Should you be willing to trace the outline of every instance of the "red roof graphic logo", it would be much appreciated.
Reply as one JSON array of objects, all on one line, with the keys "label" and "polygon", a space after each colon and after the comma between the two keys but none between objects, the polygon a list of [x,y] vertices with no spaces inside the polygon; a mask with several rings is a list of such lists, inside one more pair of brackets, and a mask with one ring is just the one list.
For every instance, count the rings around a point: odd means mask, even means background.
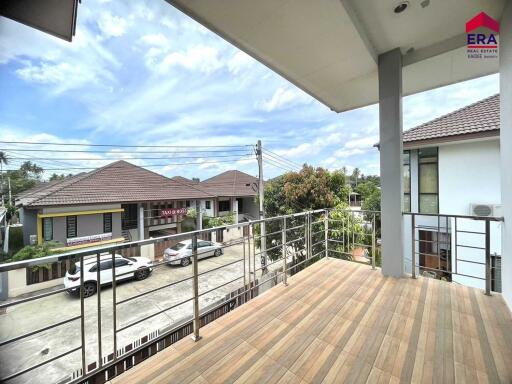
[{"label": "red roof graphic logo", "polygon": [[497,33],[499,33],[500,26],[499,22],[488,15],[484,12],[481,12],[474,17],[466,23],[466,33],[469,33],[474,30],[480,27],[485,27]]}]

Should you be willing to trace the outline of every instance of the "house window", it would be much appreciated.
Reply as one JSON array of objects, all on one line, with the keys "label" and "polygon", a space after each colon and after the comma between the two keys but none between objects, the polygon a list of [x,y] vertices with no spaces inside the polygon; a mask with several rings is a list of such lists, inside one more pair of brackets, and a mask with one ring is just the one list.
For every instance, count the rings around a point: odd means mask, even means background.
[{"label": "house window", "polygon": [[206,209],[210,210],[211,208],[211,201],[207,200],[206,202],[205,200],[205,209]]},{"label": "house window", "polygon": [[190,200],[186,200],[186,208],[189,208],[191,204]]},{"label": "house window", "polygon": [[435,214],[439,212],[438,205],[438,148],[434,147],[430,148],[423,148],[418,151],[419,194],[419,213],[425,213]]},{"label": "house window", "polygon": [[231,210],[230,209],[230,201],[228,200],[224,201],[220,201],[218,202],[218,206],[219,212],[223,212]]},{"label": "house window", "polygon": [[404,190],[403,209],[404,212],[411,212],[411,188],[410,165],[410,151],[404,151],[403,156],[403,186]]},{"label": "house window", "polygon": [[67,216],[66,219],[66,237],[68,238],[72,238],[77,237],[77,216]]},{"label": "house window", "polygon": [[124,210],[122,214],[122,229],[124,230],[133,229],[137,228],[137,216],[138,218],[137,211],[137,204],[122,204],[121,206]]},{"label": "house window", "polygon": [[238,206],[238,211],[239,213],[243,212],[243,200],[244,199],[240,198],[235,199],[237,200]]},{"label": "house window", "polygon": [[43,235],[44,241],[49,241],[53,240],[53,218],[43,218],[43,223],[42,221],[43,227]]},{"label": "house window", "polygon": [[104,213],[103,216],[103,233],[111,233],[112,231],[112,213]]}]

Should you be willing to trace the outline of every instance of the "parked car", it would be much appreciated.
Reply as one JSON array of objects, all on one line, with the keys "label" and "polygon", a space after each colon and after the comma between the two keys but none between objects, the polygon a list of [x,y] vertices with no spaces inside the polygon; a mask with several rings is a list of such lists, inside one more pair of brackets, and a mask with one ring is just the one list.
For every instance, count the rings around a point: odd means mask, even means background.
[{"label": "parked car", "polygon": [[[115,255],[115,265],[116,281],[129,279],[142,280],[146,279],[152,273],[152,261],[144,257],[124,257],[120,255]],[[89,259],[84,260],[84,297],[88,297],[94,295],[97,290],[97,259],[94,257]],[[70,294],[79,294],[80,288],[80,262],[77,262],[67,271],[64,280],[64,285]],[[100,256],[100,284],[104,285],[112,283],[112,255]]]},{"label": "parked car", "polygon": [[[164,254],[164,260],[171,265],[179,265],[186,266],[191,263],[192,249],[192,240],[184,240],[169,248],[165,249]],[[219,256],[223,254],[222,244],[215,242],[203,240],[198,240],[198,259],[200,259],[212,256]]]}]

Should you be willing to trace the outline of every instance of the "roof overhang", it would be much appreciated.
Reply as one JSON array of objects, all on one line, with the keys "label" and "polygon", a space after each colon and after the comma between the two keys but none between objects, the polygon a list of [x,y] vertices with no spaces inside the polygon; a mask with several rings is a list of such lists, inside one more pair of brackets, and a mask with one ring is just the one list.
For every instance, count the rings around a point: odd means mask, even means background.
[{"label": "roof overhang", "polygon": [[171,4],[284,77],[297,86],[335,111],[340,112],[372,104],[378,102],[378,87],[377,64],[379,55],[399,47],[403,54],[403,93],[407,95],[497,72],[498,60],[476,60],[467,58],[465,23],[482,11],[495,19],[500,20],[506,0],[468,0],[428,1],[410,0],[407,9],[399,14],[394,13],[398,0],[257,0],[166,0]]},{"label": "roof overhang", "polygon": [[494,131],[489,131],[473,133],[469,134],[455,135],[443,137],[421,140],[406,142],[403,143],[403,147],[405,150],[410,149],[414,149],[432,146],[450,144],[465,142],[469,142],[484,141],[491,139],[498,139],[500,135],[499,130],[492,130]]},{"label": "roof overhang", "polygon": [[0,0],[0,15],[6,17],[60,38],[71,42],[72,38],[75,34],[78,0]]}]

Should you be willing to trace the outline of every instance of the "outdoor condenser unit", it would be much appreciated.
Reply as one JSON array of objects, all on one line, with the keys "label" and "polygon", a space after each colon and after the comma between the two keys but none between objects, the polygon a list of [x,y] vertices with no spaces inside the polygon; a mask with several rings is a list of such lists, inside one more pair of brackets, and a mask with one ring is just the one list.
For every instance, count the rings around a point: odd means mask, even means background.
[{"label": "outdoor condenser unit", "polygon": [[502,206],[497,204],[471,204],[470,207],[470,215],[474,216],[489,217],[498,217],[502,215]]}]

